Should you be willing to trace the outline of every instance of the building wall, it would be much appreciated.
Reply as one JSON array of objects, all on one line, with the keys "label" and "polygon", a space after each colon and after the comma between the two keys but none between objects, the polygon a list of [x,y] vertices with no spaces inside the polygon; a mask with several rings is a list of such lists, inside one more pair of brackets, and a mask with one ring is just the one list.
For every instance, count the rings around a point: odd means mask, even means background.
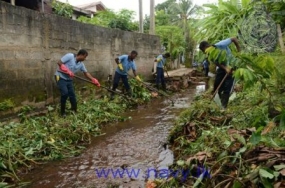
[{"label": "building wall", "polygon": [[113,74],[116,67],[114,60],[118,55],[129,53],[132,50],[137,50],[139,54],[136,60],[138,68],[138,73],[146,77],[150,76],[154,58],[160,51],[160,44],[159,37],[155,36],[106,28],[85,24],[69,19],[50,14],[45,14],[21,7],[13,6],[7,3],[0,1],[0,84],[1,88],[0,93],[0,103],[6,99],[10,98],[18,104],[25,102],[47,104],[53,101],[56,88],[54,82],[53,75],[57,66],[56,63],[65,53],[71,52],[75,53],[82,48],[86,49],[90,53],[85,63],[87,70],[101,81],[106,80],[108,75]]}]

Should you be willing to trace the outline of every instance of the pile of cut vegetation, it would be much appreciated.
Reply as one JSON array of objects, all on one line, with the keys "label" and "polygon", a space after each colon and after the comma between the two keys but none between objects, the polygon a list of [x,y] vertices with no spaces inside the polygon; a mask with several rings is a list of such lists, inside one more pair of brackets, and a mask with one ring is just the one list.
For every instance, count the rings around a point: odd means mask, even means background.
[{"label": "pile of cut vegetation", "polygon": [[274,94],[268,94],[268,91],[261,90],[259,83],[250,89],[238,93],[231,98],[228,109],[224,111],[213,101],[211,101],[211,95],[206,93],[202,96],[198,96],[192,103],[190,108],[181,113],[179,118],[176,123],[169,136],[169,142],[174,153],[176,163],[170,167],[172,173],[168,174],[167,178],[158,178],[147,183],[149,188],[160,187],[203,187],[207,188],[212,187],[232,187],[236,188],[247,187],[253,187],[280,188],[285,186],[285,144],[284,140],[285,134],[285,112],[282,106],[285,100],[284,93],[274,91]]}]

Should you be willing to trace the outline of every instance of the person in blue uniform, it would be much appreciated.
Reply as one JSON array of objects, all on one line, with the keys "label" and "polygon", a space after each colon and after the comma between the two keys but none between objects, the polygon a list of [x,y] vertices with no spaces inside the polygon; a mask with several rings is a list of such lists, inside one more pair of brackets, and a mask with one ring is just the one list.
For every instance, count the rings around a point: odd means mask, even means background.
[{"label": "person in blue uniform", "polygon": [[[134,60],[137,56],[138,55],[137,51],[133,50],[129,55],[125,54],[115,58],[115,62],[116,62],[118,66],[115,72],[114,78],[113,81],[113,85],[112,90],[115,91],[119,84],[120,80],[122,80],[128,95],[131,96],[132,96],[132,92],[128,81],[128,72],[131,68],[132,70],[134,75],[137,80],[141,82],[141,80],[139,76],[137,75],[136,71],[137,69],[136,64]],[[112,92],[111,95],[111,100],[114,99],[114,92]]]},{"label": "person in blue uniform", "polygon": [[61,94],[61,100],[60,98],[61,108],[61,116],[65,117],[66,115],[65,111],[66,107],[66,102],[68,98],[69,98],[71,105],[71,109],[75,112],[77,112],[77,103],[76,96],[74,90],[73,81],[74,73],[81,71],[84,73],[85,77],[91,80],[93,84],[99,87],[100,87],[100,84],[96,78],[92,77],[90,73],[88,73],[86,68],[83,62],[86,58],[88,56],[88,52],[84,49],[80,49],[77,54],[69,53],[65,54],[57,63],[59,67],[58,68],[55,73],[56,82]]},{"label": "person in blue uniform", "polygon": [[205,59],[202,64],[204,72],[206,77],[208,77],[209,69],[209,63],[207,59]]},{"label": "person in blue uniform", "polygon": [[[216,72],[216,76],[214,84],[214,88],[213,93],[217,89],[220,84],[225,76],[226,76],[226,78],[222,84],[218,91],[219,96],[221,100],[222,105],[224,109],[228,107],[227,106],[229,99],[234,80],[232,73],[233,69],[229,67],[233,58],[231,51],[229,47],[230,44],[234,43],[236,48],[238,52],[240,51],[240,47],[237,38],[233,37],[232,38],[228,38],[217,43],[213,45],[211,45],[206,41],[202,41],[199,46],[200,50],[204,52],[206,54],[209,61],[214,63],[218,67]],[[216,53],[215,50],[219,50],[217,57],[213,59],[209,59],[209,57],[214,57],[210,54],[212,53]],[[223,54],[225,54],[225,57],[223,57]]]},{"label": "person in blue uniform", "polygon": [[157,62],[156,73],[157,71],[156,82],[156,86],[158,90],[161,82],[162,89],[165,90],[166,90],[166,87],[164,75],[164,71],[166,64],[166,59],[170,57],[170,53],[164,53],[166,54],[162,54],[158,55],[156,59],[155,58],[155,62]]}]

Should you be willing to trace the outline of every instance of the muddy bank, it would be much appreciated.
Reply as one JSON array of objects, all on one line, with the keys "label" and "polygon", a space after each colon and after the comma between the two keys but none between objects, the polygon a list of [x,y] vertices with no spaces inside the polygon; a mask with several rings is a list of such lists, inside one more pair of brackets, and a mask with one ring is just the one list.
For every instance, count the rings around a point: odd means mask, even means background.
[{"label": "muddy bank", "polygon": [[[32,183],[26,187],[39,187],[43,188],[54,187],[108,187],[108,185],[115,185],[123,187],[144,187],[145,181],[149,174],[148,170],[158,167],[160,161],[159,156],[161,152],[165,151],[164,145],[169,132],[178,113],[189,106],[196,93],[204,90],[204,86],[198,86],[197,89],[193,87],[171,97],[175,102],[173,107],[168,99],[163,99],[155,100],[146,107],[131,111],[124,115],[132,118],[128,121],[108,125],[104,131],[106,135],[94,138],[88,149],[78,157],[70,158],[62,161],[50,162],[44,165],[37,167],[30,173],[22,176],[25,181],[29,181]],[[130,175],[126,173],[127,168],[135,174]]]}]

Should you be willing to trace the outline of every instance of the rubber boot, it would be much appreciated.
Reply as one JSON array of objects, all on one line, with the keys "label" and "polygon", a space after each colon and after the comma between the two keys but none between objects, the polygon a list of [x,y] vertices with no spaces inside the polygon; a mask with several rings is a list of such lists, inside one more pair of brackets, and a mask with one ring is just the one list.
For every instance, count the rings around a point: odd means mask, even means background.
[{"label": "rubber boot", "polygon": [[129,90],[128,89],[127,94],[129,97],[132,97],[132,92],[133,91]]},{"label": "rubber boot", "polygon": [[157,91],[158,90],[160,89],[160,85],[158,84],[156,84]]},{"label": "rubber boot", "polygon": [[112,92],[111,91],[110,100],[114,100],[114,98],[115,94]]},{"label": "rubber boot", "polygon": [[61,103],[61,116],[65,118],[66,116],[65,110],[66,106],[66,104],[65,103]]},{"label": "rubber boot", "polygon": [[71,110],[75,112],[76,114],[77,112],[77,103],[73,104],[71,104]]},{"label": "rubber boot", "polygon": [[[111,92],[110,96],[110,100],[114,100],[115,96],[115,93],[113,92]],[[115,91],[116,91],[116,87],[113,86],[114,87],[110,90]]]},{"label": "rubber boot", "polygon": [[164,82],[162,85],[162,90],[165,91],[166,91],[166,84]]},{"label": "rubber boot", "polygon": [[221,95],[221,102],[224,109],[228,108],[227,107],[227,106],[229,99],[230,95],[229,94],[225,94],[225,93]]}]

